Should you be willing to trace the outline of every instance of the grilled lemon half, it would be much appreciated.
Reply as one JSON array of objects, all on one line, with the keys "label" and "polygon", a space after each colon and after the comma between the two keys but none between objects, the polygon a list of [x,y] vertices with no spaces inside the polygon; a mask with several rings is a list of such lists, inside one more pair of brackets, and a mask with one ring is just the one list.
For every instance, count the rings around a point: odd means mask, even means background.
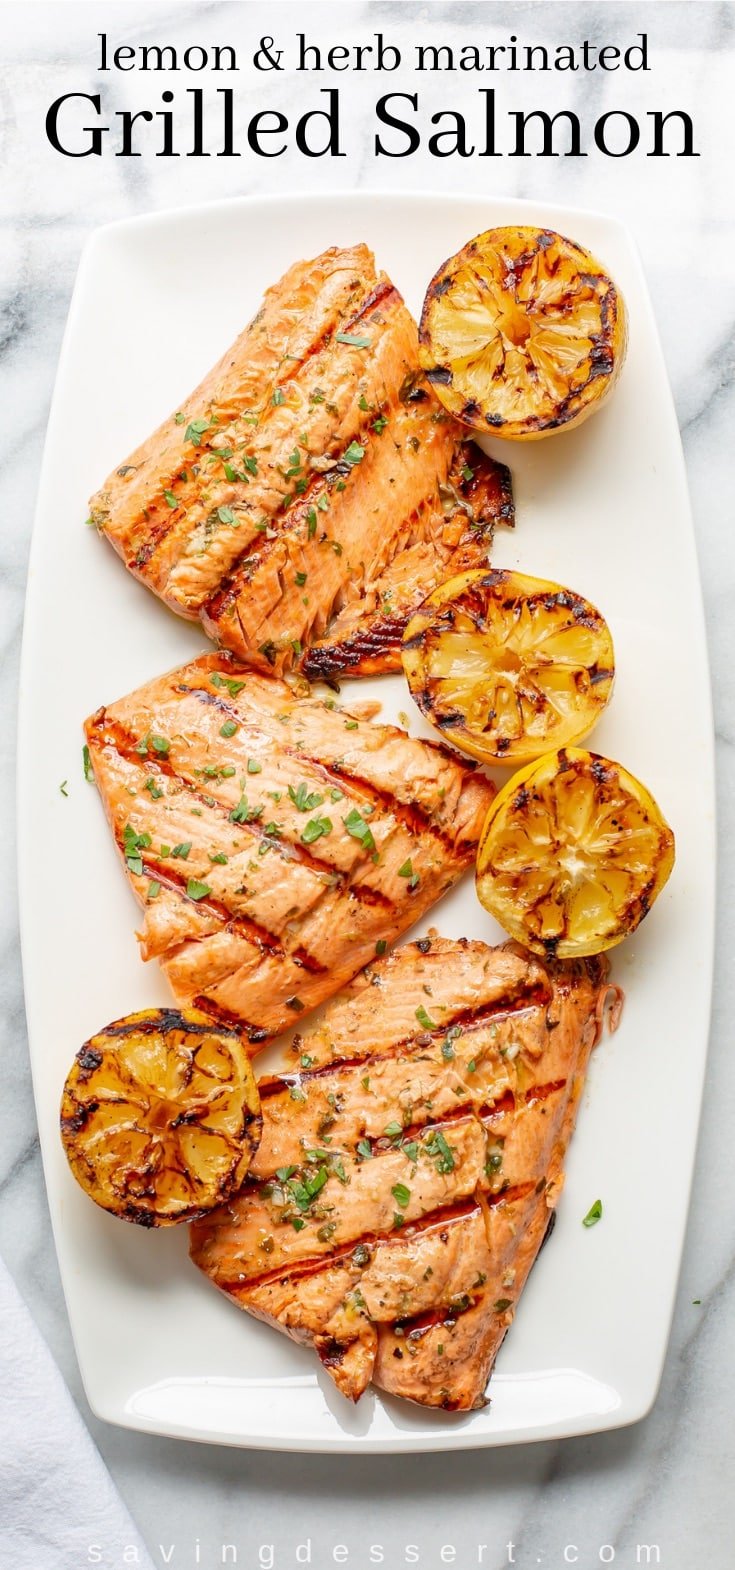
[{"label": "grilled lemon half", "polygon": [[421,315],[419,359],[440,400],[454,416],[475,428],[512,440],[535,440],[580,423],[603,404],[621,371],[627,345],[627,316],[622,296],[599,262],[587,250],[549,229],[507,227],[487,230],[441,266],[429,286]]},{"label": "grilled lemon half", "polygon": [[402,649],[403,666],[412,695],[422,712],[456,745],[486,763],[524,763],[552,749],[576,741],[589,733],[611,696],[614,678],[614,650],[609,628],[598,610],[585,599],[555,583],[514,572],[477,569],[440,585],[422,604],[406,627]]},{"label": "grilled lemon half", "polygon": [[121,1218],[152,1228],[192,1220],[227,1198],[242,1184],[260,1137],[262,1122],[258,1092],[247,1050],[238,1031],[215,1026],[207,1016],[193,1010],[162,1009],[142,1011],[115,1022],[86,1042],[78,1053],[65,1082],[61,1108],[61,1137],[74,1177],[97,1204]]},{"label": "grilled lemon half", "polygon": [[479,900],[510,935],[535,953],[562,958],[591,955],[610,948],[635,931],[668,880],[674,861],[674,836],[649,791],[621,765],[581,749],[563,749],[546,755],[515,775],[500,792],[489,810],[478,849],[476,883]]}]

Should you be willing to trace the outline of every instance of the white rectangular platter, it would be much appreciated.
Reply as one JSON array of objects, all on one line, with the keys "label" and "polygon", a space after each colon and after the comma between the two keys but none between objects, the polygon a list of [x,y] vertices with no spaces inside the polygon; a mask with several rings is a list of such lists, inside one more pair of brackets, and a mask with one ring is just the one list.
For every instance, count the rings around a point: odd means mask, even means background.
[{"label": "white rectangular platter", "polygon": [[[69,317],[48,430],[30,566],[20,699],[19,830],[23,962],[36,1100],[54,1232],[78,1357],[89,1402],[99,1416],[130,1428],[245,1446],[346,1452],[442,1450],[565,1436],[621,1426],[645,1415],[654,1399],[663,1363],[681,1255],[706,1055],[713,941],[714,825],[712,723],[698,571],[679,435],[646,287],[632,242],[620,225],[602,216],[503,199],[359,195],[235,201],[132,220],[96,232],[84,253]],[[88,713],[204,648],[204,634],[179,621],[128,575],[105,541],[84,525],[87,498],[110,469],[181,400],[254,312],[263,290],[298,256],[365,239],[418,313],[427,283],[442,259],[486,227],[509,223],[549,224],[598,254],[623,290],[630,316],[630,350],[619,386],[606,407],[578,430],[530,445],[488,444],[512,466],[518,527],[497,537],[494,562],[563,582],[596,602],[611,624],[617,652],[617,689],[591,745],[639,774],[657,797],[677,836],[677,862],[671,881],[639,933],[613,954],[613,974],[628,993],[622,1026],[596,1052],[571,1149],[554,1238],[537,1261],[490,1384],[490,1406],[469,1416],[432,1413],[368,1392],[355,1409],[340,1397],[312,1354],[236,1310],[188,1263],[186,1228],[154,1235],[116,1221],[93,1207],[69,1175],[58,1135],[58,1107],[64,1075],[79,1045],[96,1029],[136,1008],[169,1001],[158,969],[141,964],[134,935],[137,914],[93,788],[81,776],[81,722]],[[470,875],[428,918],[445,934],[499,940],[502,934],[478,904]],[[385,719],[412,708],[411,731],[426,731],[400,677],[364,684],[364,696],[379,695]],[[599,1196],[604,1220],[589,1231],[580,1222]]]}]

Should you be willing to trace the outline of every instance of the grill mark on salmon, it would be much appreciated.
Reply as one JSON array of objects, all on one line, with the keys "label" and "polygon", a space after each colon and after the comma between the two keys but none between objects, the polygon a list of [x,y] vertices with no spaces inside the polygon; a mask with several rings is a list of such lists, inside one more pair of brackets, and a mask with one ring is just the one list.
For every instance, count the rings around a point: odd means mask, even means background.
[{"label": "grill mark on salmon", "polygon": [[[412,834],[422,831],[436,837],[445,849],[453,848],[448,836],[441,827],[432,821],[429,811],[419,802],[399,803],[389,790],[383,790],[354,771],[337,762],[329,766],[313,758],[311,764],[312,772],[320,777],[328,787],[342,786],[345,782],[358,788],[362,797],[367,798],[374,808],[379,806],[390,811]],[[197,687],[189,687],[182,684],[177,690],[183,693],[189,693],[198,700],[213,705],[231,718],[237,712],[223,700]],[[281,749],[289,757],[300,760],[302,756],[301,752],[285,743]],[[426,741],[425,746],[442,750],[447,758],[453,757],[447,748],[442,749],[441,743]],[[464,765],[468,772],[473,772],[476,766],[470,759]]]},{"label": "grill mark on salmon", "polygon": [[[439,1028],[419,1036],[405,1036],[388,1047],[370,1054],[370,1064],[388,1062],[402,1055],[412,1044],[419,1051],[425,1051],[428,1046],[437,1046],[447,1035],[448,1031],[460,1023],[464,1034],[471,1037],[489,1023],[508,1018],[541,1001],[544,996],[540,988],[517,997],[504,1006],[488,1005],[473,1014],[468,1008],[455,1015]],[[321,1080],[335,1072],[335,1063],[325,1062],[314,1068],[305,1068],[295,1073],[264,1078],[258,1082],[261,1100],[292,1086]],[[340,1071],[365,1067],[365,1057],[356,1056],[352,1058],[339,1058],[337,1066]],[[300,1049],[304,1039],[299,1036]]]},{"label": "grill mark on salmon", "polygon": [[[280,1084],[270,1076],[263,1084],[264,1135],[254,1166],[240,1194],[192,1227],[193,1260],[240,1306],[314,1348],[344,1394],[356,1400],[370,1379],[392,1393],[449,1410],[468,1410],[484,1402],[484,1388],[533,1262],[546,1235],[563,1180],[563,1159],[574,1122],[590,1052],[599,1037],[606,1004],[612,997],[615,1026],[621,995],[608,985],[606,958],[545,966],[511,944],[492,951],[481,943],[430,938],[394,951],[333,1001],[311,1035],[295,1037],[299,1051],[318,1062]],[[412,1041],[381,1041],[386,1025],[425,1008],[427,977],[443,980],[442,1002],[461,999],[454,1012],[466,1014],[465,988],[475,986],[483,1018],[466,1024],[470,1040],[488,1032],[489,1071],[499,1099],[487,1101],[479,1051],[471,1065],[479,1080],[472,1107],[437,1102],[437,1089],[419,1084],[423,1053],[436,1053],[440,1031],[415,1031]],[[390,1090],[397,1133],[389,1125],[376,1140],[362,1118],[385,1066],[390,1075],[404,1069]],[[314,1127],[322,1102],[311,1104],[318,1087],[330,1087],[333,1118],[326,1145]],[[379,1046],[348,1060],[339,1050],[356,1041],[371,1011]],[[516,1050],[489,1034],[500,1010],[489,1001],[508,987],[504,1022]],[[405,1096],[429,1097],[419,1120]],[[469,1043],[465,1040],[458,1076],[469,1070]],[[453,1060],[449,1060],[443,1094],[450,1095]],[[290,1099],[294,1083],[306,1100]]]},{"label": "grill mark on salmon", "polygon": [[[137,744],[135,736],[118,722],[110,720],[104,707],[93,717],[92,724],[113,736],[119,755],[140,767],[150,778],[174,781],[194,799],[205,806],[223,822],[230,821],[227,810],[164,760],[146,760],[138,765],[136,756]],[[240,826],[242,831],[253,838],[257,844],[266,844],[273,853],[286,860],[293,860],[319,874],[338,879],[342,887],[347,883],[346,875],[335,871],[332,864],[317,857],[302,844],[292,840],[284,841],[269,834],[259,818]],[[355,882],[351,886],[355,896],[368,905],[380,906],[391,912],[394,902],[378,889]],[[171,882],[163,877],[165,869],[157,862],[156,878]],[[209,696],[197,689],[180,687],[181,692],[192,692],[203,697]],[[226,713],[233,712],[224,703],[218,706]],[[118,849],[124,854],[123,842],[118,838]],[[233,922],[237,922],[236,913],[230,912]],[[151,858],[143,858],[147,866]],[[314,968],[323,968],[313,962]]]},{"label": "grill mark on salmon", "polygon": [[[446,892],[471,862],[494,787],[459,761],[399,731],[310,698],[300,700],[278,679],[240,670],[225,656],[209,655],[155,681],[92,716],[86,727],[90,761],[134,892],[146,912],[139,937],[144,958],[158,958],[180,1005],[195,1003],[216,1018],[244,1021],[252,1044],[258,1046],[330,996]],[[360,768],[360,785],[346,779],[329,791],[341,747],[347,768]]]},{"label": "grill mark on salmon", "polygon": [[[360,245],[341,251],[332,247],[310,262],[298,263],[269,291],[256,317],[181,407],[114,470],[90,504],[91,517],[135,575],[182,617],[200,620],[208,634],[247,662],[281,671],[297,665],[334,677],[345,669],[356,675],[397,668],[401,630],[409,610],[470,553],[466,565],[484,565],[494,523],[513,519],[507,472],[484,457],[441,407],[418,365],[417,328],[394,284],[376,269],[370,250]],[[394,618],[384,618],[383,595],[394,592],[402,561],[411,580]],[[482,502],[475,472],[494,477]],[[418,524],[425,548],[418,555],[411,549]],[[311,644],[321,645],[309,665]]]}]

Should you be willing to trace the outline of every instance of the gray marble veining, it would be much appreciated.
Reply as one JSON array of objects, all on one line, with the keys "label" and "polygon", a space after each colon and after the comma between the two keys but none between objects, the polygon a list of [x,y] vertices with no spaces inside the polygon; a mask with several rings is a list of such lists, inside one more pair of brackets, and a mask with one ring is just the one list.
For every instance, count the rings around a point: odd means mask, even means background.
[{"label": "gray marble veining", "polygon": [[[403,1564],[405,1544],[419,1545],[422,1565],[439,1565],[441,1544],[455,1544],[459,1565],[562,1565],[564,1545],[577,1545],[584,1570],[600,1563],[600,1546],[613,1545],[617,1565],[635,1565],[638,1543],[659,1543],[665,1570],[728,1570],[735,1536],[732,1417],[735,1400],[735,1189],[730,1179],[735,1093],[731,1043],[733,917],[725,898],[732,870],[735,785],[735,554],[732,548],[735,290],[729,102],[732,92],[735,13],[728,5],[342,4],[338,5],[117,4],[4,5],[0,159],[0,784],[5,862],[0,918],[0,1005],[4,1046],[0,1113],[0,1248],[32,1308],[158,1564],[162,1543],[174,1567],[201,1564],[220,1564],[222,1542],[239,1544],[239,1564],[258,1565],[258,1545],[275,1544],[278,1569],[293,1565],[295,1544],[312,1539],[313,1564],[330,1564],[333,1544],[348,1544],[350,1565],[367,1565],[366,1541],[382,1542],[390,1570]],[[352,188],[489,190],[606,209],[630,225],[642,252],[681,421],[698,541],[714,680],[720,811],[720,913],[710,1064],[690,1222],[673,1331],[659,1400],[647,1421],[628,1431],[552,1445],[443,1457],[359,1460],[259,1455],[149,1438],[108,1428],[89,1415],[81,1390],[50,1235],[27,1064],[13,864],[15,699],[27,553],[46,416],[69,297],[82,243],[93,226],[134,213],[245,192]],[[291,151],[278,160],[60,160],[49,148],[42,129],[46,107],[60,92],[98,90],[96,33],[104,27],[113,41],[257,43],[265,27],[285,39],[302,25],[315,40],[356,41],[380,28],[402,45],[420,34],[441,37],[628,40],[646,28],[653,70],[637,80],[503,78],[496,84],[515,106],[575,107],[582,117],[621,104],[642,115],[647,107],[686,107],[695,118],[701,157],[697,159],[435,161],[422,151],[409,160],[376,162],[371,152],[371,105],[379,92],[416,86],[398,79],[350,78],[345,121],[348,157],[306,163]],[[263,104],[287,97],[292,113],[314,105],[314,81],[301,77],[258,83]],[[476,87],[455,77],[419,85],[432,107],[459,102]],[[642,1224],[653,1226],[667,1196],[653,1188],[641,1196]],[[104,92],[111,106],[130,99],[130,79],[105,77]],[[140,102],[156,99],[165,82],[149,78]],[[80,1511],[80,1564],[85,1564],[83,1506]],[[243,97],[254,89],[252,73],[243,72]],[[671,723],[687,728],[672,698]]]}]

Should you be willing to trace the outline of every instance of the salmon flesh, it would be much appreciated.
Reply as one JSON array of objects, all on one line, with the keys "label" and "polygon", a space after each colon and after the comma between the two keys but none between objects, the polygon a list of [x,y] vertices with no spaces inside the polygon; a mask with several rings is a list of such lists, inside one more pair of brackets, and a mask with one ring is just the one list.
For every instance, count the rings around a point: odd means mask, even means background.
[{"label": "salmon flesh", "polygon": [[267,671],[299,666],[311,677],[368,674],[400,669],[401,634],[412,611],[440,581],[473,567],[485,567],[495,522],[513,523],[509,471],[485,456],[441,407],[417,362],[417,327],[395,286],[377,268],[368,247],[357,245],[296,263],[268,292],[252,322],[177,411],[115,469],[90,503],[91,518],[136,576],[180,615],[201,622],[211,638],[247,663]]},{"label": "salmon flesh", "polygon": [[371,1381],[386,1391],[428,1406],[463,1412],[484,1405],[486,1384],[536,1255],[549,1232],[563,1181],[563,1165],[589,1061],[609,1003],[611,1026],[616,1025],[622,995],[608,984],[605,957],[546,965],[510,943],[493,949],[478,941],[451,941],[432,935],[373,962],[328,1008],[311,1033],[294,1037],[290,1069],[260,1081],[263,1136],[245,1185],[229,1202],[192,1225],[191,1258],[237,1305],[314,1348],[341,1392],[356,1401]]},{"label": "salmon flesh", "polygon": [[280,678],[238,668],[226,654],[211,653],[158,678],[89,718],[85,728],[90,760],[119,852],[145,914],[139,936],[144,959],[158,958],[179,1004],[198,1006],[220,1021],[241,1023],[254,1049],[330,996],[425,913],[474,861],[483,821],[495,790],[490,782],[440,745],[413,739],[398,727],[370,722],[360,704],[342,708],[333,700],[299,697]]}]

